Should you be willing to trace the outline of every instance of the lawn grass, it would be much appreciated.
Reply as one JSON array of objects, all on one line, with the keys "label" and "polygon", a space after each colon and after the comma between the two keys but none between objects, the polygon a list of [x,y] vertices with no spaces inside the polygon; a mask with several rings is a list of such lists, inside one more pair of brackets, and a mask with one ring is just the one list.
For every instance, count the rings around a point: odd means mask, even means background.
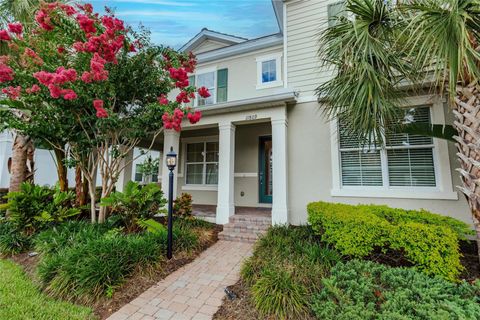
[{"label": "lawn grass", "polygon": [[0,260],[0,319],[5,319],[14,320],[18,319],[27,320],[31,319],[38,320],[62,320],[67,319],[71,320],[78,319],[95,319],[91,309],[79,306],[69,303],[55,300],[41,293],[18,265],[8,260]]}]

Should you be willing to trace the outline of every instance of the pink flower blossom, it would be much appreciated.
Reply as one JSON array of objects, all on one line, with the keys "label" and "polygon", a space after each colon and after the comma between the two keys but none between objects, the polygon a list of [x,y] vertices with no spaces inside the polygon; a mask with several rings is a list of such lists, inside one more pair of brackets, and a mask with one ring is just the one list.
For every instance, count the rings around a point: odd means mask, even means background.
[{"label": "pink flower blossom", "polygon": [[0,40],[5,41],[10,41],[11,39],[11,38],[8,32],[6,31],[8,30],[0,30]]},{"label": "pink flower blossom", "polygon": [[42,84],[46,86],[48,86],[52,83],[54,75],[50,73],[45,71],[40,71],[33,74],[33,76]]},{"label": "pink flower blossom", "polygon": [[51,23],[51,19],[49,15],[43,9],[38,11],[35,17],[35,19],[39,24],[41,28],[45,30],[50,31],[54,29],[53,25]]},{"label": "pink flower blossom", "polygon": [[15,87],[11,86],[5,88],[3,88],[2,91],[5,94],[12,100],[17,100],[20,96],[21,91],[21,87],[19,86]]},{"label": "pink flower blossom", "polygon": [[188,113],[187,117],[192,125],[200,121],[202,115],[200,111],[196,111],[193,113]]},{"label": "pink flower blossom", "polygon": [[61,88],[53,84],[47,85],[50,92],[50,94],[52,98],[57,99],[61,96],[62,92]]},{"label": "pink flower blossom", "polygon": [[60,93],[62,94],[64,99],[67,100],[73,100],[77,98],[77,94],[71,89],[65,89]]},{"label": "pink flower blossom", "polygon": [[161,96],[157,98],[158,101],[160,105],[167,105],[169,102],[168,98],[164,95],[166,94],[162,94]]},{"label": "pink flower blossom", "polygon": [[22,34],[23,30],[23,27],[21,23],[9,23],[8,26],[9,31],[13,33],[18,35]]},{"label": "pink flower blossom", "polygon": [[211,95],[206,87],[202,86],[202,87],[198,89],[198,94],[203,98],[207,98],[211,96]]},{"label": "pink flower blossom", "polygon": [[60,4],[61,9],[69,16],[73,15],[78,12],[74,9],[74,7],[73,6],[64,4]]},{"label": "pink flower blossom", "polygon": [[96,111],[96,114],[97,118],[104,118],[108,117],[108,113],[107,112],[104,108],[104,104],[103,100],[98,99],[93,101],[93,105]]},{"label": "pink flower blossom", "polygon": [[1,83],[14,80],[14,71],[8,66],[2,63],[0,63],[0,83]]},{"label": "pink flower blossom", "polygon": [[76,18],[78,23],[79,23],[81,29],[86,33],[95,33],[97,30],[94,25],[95,21],[87,16],[88,15],[78,14]]},{"label": "pink flower blossom", "polygon": [[41,89],[38,85],[34,84],[31,88],[27,88],[26,91],[26,93],[31,94],[41,91]]}]

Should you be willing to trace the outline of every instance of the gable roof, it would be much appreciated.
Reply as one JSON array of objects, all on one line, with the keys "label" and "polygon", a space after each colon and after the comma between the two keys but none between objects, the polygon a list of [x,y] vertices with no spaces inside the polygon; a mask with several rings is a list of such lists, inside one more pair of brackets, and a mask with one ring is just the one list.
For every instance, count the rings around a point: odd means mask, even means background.
[{"label": "gable roof", "polygon": [[198,46],[203,42],[207,40],[213,40],[219,42],[224,43],[229,46],[230,45],[241,43],[248,40],[248,39],[215,31],[207,29],[208,28],[203,28],[200,32],[184,45],[180,49],[180,51],[191,51]]}]

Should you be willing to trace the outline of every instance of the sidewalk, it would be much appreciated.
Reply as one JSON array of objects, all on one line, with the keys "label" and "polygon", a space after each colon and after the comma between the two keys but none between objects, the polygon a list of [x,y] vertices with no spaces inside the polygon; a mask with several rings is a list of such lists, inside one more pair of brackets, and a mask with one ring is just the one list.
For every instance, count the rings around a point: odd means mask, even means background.
[{"label": "sidewalk", "polygon": [[251,254],[253,245],[248,243],[225,241],[219,241],[203,252],[191,263],[177,270],[130,302],[107,319],[112,320],[134,320],[141,319],[178,320],[187,319],[202,320],[212,319],[213,314],[217,311],[225,295],[224,288],[237,282],[239,278],[239,272],[243,259]]}]

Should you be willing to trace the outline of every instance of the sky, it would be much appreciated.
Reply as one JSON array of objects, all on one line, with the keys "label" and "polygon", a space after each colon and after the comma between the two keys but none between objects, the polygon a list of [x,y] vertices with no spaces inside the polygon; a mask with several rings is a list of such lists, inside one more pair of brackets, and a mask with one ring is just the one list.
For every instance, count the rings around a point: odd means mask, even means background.
[{"label": "sky", "polygon": [[211,30],[243,37],[250,39],[278,32],[278,26],[272,6],[271,0],[87,0],[93,4],[95,12],[103,12],[103,8],[107,6],[113,9],[118,17],[123,20],[129,25],[136,28],[141,24],[151,31],[152,42],[159,45],[167,45],[177,49],[187,42],[205,27]]}]

